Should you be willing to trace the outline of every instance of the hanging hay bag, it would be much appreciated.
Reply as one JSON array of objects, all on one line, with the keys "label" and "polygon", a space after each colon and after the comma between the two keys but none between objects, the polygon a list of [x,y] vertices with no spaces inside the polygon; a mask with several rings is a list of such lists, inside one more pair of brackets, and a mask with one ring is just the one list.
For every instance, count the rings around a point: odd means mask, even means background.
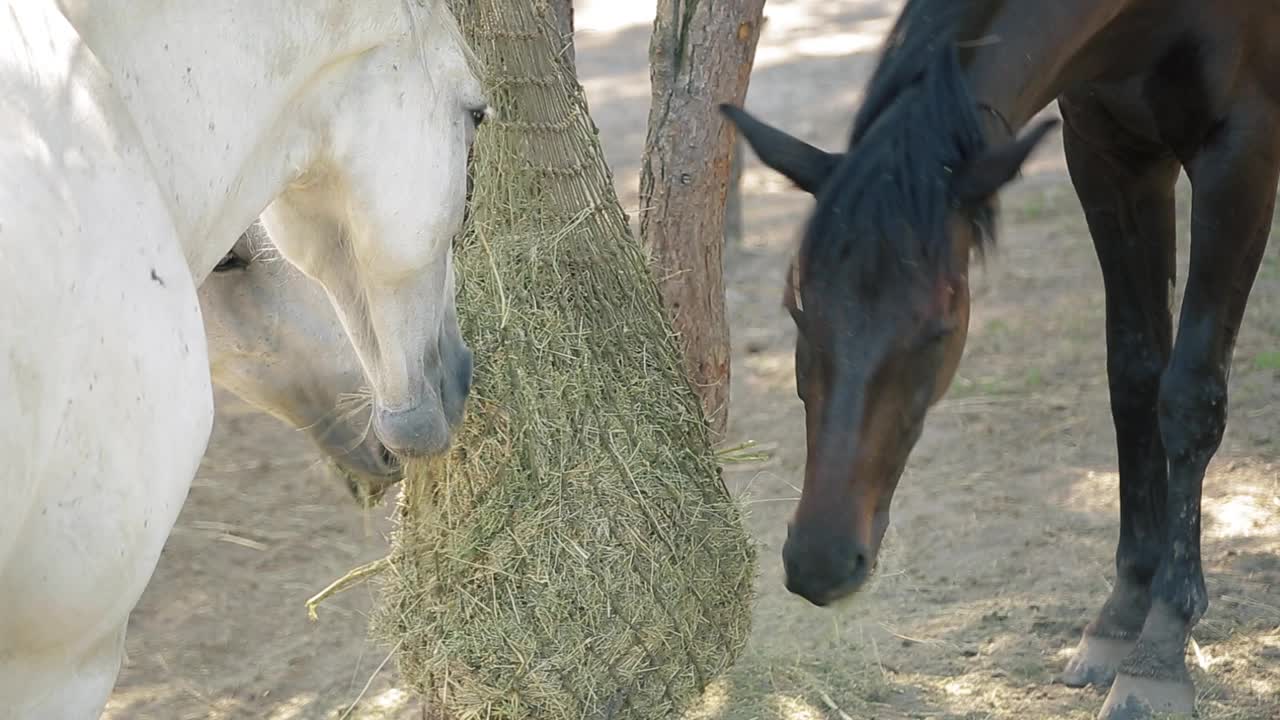
[{"label": "hanging hay bag", "polygon": [[479,60],[497,117],[482,126],[473,150],[471,211],[456,251],[463,332],[477,355],[475,386],[453,454],[443,461],[409,463],[374,629],[395,652],[403,681],[455,720],[657,719],[677,716],[737,659],[749,633],[756,552],[719,473],[700,406],[682,369],[681,357],[643,252],[632,238],[575,75],[557,54],[560,45],[547,20],[545,4],[511,0],[475,0],[459,4],[457,16]]}]

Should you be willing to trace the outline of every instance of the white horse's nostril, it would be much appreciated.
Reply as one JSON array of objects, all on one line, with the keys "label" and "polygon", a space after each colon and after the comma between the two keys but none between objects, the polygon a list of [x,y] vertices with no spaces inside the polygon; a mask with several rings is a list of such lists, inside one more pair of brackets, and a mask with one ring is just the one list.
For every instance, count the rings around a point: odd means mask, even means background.
[{"label": "white horse's nostril", "polygon": [[407,411],[398,412],[381,409],[375,410],[373,427],[378,439],[392,452],[401,457],[428,457],[438,455],[448,450],[452,433],[447,423],[438,398],[430,397],[427,402]]}]

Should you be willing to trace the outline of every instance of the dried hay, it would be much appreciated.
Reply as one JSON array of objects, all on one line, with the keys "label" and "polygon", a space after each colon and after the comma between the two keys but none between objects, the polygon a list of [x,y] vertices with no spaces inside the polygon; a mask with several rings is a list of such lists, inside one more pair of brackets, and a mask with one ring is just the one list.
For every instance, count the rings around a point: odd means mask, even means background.
[{"label": "dried hay", "polygon": [[454,454],[444,462],[410,464],[374,631],[395,650],[403,680],[457,720],[480,718],[664,718],[686,707],[737,658],[749,633],[756,553],[716,466],[701,408],[682,370],[677,346],[643,252],[628,230],[579,84],[561,59],[544,3],[524,0],[474,0],[456,11],[472,48],[489,69],[485,80],[498,116],[482,127],[473,150],[473,206],[458,248],[459,298],[464,333],[477,355],[476,385]]}]

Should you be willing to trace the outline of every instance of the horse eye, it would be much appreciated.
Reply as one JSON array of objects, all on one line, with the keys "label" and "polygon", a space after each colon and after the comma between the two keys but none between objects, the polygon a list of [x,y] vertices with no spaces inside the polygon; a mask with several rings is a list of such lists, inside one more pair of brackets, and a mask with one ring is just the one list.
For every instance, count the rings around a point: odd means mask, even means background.
[{"label": "horse eye", "polygon": [[921,335],[919,343],[921,347],[927,348],[937,344],[949,338],[954,331],[954,327],[948,324],[939,324],[929,328]]},{"label": "horse eye", "polygon": [[232,252],[228,252],[218,263],[213,269],[213,273],[219,273],[246,268],[249,262]]},{"label": "horse eye", "polygon": [[487,116],[486,110],[483,108],[478,109],[473,109],[469,111],[470,116],[473,123],[477,128],[483,123]]}]

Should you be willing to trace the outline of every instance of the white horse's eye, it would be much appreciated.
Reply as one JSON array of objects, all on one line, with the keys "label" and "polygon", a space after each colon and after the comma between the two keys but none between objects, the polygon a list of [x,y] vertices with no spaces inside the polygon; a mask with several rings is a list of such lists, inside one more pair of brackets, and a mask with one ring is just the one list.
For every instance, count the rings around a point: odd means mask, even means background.
[{"label": "white horse's eye", "polygon": [[218,263],[213,269],[214,273],[228,272],[232,270],[243,269],[249,265],[248,261],[242,258],[233,251],[227,253]]},{"label": "white horse's eye", "polygon": [[470,116],[475,127],[479,127],[483,123],[487,116],[487,109],[483,108],[478,109],[473,109],[469,111]]}]

